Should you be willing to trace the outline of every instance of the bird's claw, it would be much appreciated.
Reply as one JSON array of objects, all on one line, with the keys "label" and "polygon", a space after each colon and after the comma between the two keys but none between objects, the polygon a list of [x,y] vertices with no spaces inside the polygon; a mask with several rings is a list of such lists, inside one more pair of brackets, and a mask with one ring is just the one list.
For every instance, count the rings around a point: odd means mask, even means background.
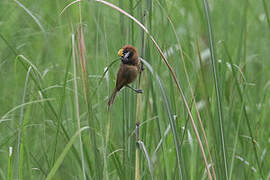
[{"label": "bird's claw", "polygon": [[144,71],[145,67],[144,69],[144,64],[141,60],[141,71]]},{"label": "bird's claw", "polygon": [[143,91],[142,89],[137,89],[136,91],[137,93],[141,93],[142,95]]}]

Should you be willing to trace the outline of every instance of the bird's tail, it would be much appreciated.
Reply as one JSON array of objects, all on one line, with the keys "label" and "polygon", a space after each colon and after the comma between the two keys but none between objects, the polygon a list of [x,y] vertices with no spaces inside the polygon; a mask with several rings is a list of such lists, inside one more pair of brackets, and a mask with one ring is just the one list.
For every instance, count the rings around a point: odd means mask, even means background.
[{"label": "bird's tail", "polygon": [[114,100],[118,91],[117,90],[116,88],[115,88],[109,99],[108,104],[107,104],[109,108],[114,102]]}]

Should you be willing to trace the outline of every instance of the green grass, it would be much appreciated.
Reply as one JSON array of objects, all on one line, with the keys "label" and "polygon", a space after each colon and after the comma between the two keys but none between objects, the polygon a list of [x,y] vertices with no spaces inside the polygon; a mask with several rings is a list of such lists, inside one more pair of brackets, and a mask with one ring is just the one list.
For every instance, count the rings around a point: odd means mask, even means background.
[{"label": "green grass", "polygon": [[[229,1],[189,0],[104,1],[100,0],[78,1],[37,1],[1,0],[0,5],[0,138],[0,179],[175,179],[270,179],[269,137],[270,77],[270,55],[269,2],[264,0],[260,1]],[[108,112],[107,100],[114,87],[118,67],[117,50],[126,44],[132,44],[137,47],[140,55],[145,61],[145,70],[133,86],[143,88],[144,94],[137,95],[129,89],[123,89],[117,96],[114,104]],[[136,122],[140,122],[139,131],[139,139],[136,143]]]}]

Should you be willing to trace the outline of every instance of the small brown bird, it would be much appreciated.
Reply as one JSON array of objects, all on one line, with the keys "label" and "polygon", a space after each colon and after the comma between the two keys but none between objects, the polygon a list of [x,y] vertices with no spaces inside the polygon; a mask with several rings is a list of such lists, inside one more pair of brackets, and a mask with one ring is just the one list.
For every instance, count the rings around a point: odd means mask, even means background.
[{"label": "small brown bird", "polygon": [[131,45],[126,45],[118,51],[118,56],[122,57],[121,58],[122,63],[120,65],[117,75],[117,79],[115,88],[112,94],[109,99],[108,104],[108,106],[111,106],[114,102],[114,100],[118,91],[119,91],[125,86],[133,90],[137,93],[141,93],[144,92],[140,89],[135,89],[128,85],[129,84],[135,81],[138,75],[143,69],[142,64],[138,57],[137,51],[135,47]]}]

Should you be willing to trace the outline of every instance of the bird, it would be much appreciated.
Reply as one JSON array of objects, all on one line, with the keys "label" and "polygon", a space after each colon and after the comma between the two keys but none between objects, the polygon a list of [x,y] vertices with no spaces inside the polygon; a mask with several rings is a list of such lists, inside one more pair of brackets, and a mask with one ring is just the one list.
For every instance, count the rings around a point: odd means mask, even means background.
[{"label": "bird", "polygon": [[118,52],[118,56],[120,56],[121,62],[117,75],[117,78],[115,87],[110,97],[107,105],[108,105],[109,108],[113,103],[118,91],[120,91],[123,87],[127,87],[131,89],[137,93],[142,93],[144,92],[140,89],[136,89],[128,85],[131,83],[135,81],[139,73],[140,74],[141,73],[143,69],[143,65],[138,56],[137,50],[134,46],[130,45],[124,45]]}]

